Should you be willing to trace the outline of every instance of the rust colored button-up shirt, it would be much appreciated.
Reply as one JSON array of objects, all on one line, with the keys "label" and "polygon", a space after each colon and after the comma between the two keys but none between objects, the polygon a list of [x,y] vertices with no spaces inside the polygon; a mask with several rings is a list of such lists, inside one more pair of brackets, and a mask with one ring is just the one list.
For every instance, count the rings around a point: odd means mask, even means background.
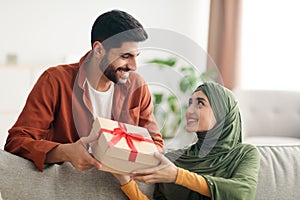
[{"label": "rust colored button-up shirt", "polygon": [[[40,171],[43,171],[43,166],[48,152],[57,146],[62,143],[71,143],[75,142],[82,136],[87,136],[90,132],[93,121],[93,110],[89,95],[84,64],[84,60],[88,55],[88,53],[77,63],[66,65],[61,65],[47,69],[39,78],[29,95],[25,105],[19,117],[13,127],[9,130],[9,134],[4,148],[7,151],[33,161]],[[123,122],[144,127],[148,129],[155,143],[159,149],[163,149],[163,141],[157,125],[153,116],[153,105],[151,101],[151,95],[149,90],[143,79],[136,72],[131,72],[128,80],[126,84],[115,84],[112,111],[112,119]]]}]

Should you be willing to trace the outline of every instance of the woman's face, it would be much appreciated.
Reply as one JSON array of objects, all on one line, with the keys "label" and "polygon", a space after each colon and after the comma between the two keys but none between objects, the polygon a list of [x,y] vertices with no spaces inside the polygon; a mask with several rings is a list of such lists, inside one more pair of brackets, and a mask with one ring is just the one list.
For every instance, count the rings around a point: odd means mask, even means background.
[{"label": "woman's face", "polygon": [[206,95],[201,91],[196,91],[189,100],[189,104],[186,113],[186,131],[189,132],[198,132],[207,131],[213,128],[216,124],[216,120],[213,111]]}]

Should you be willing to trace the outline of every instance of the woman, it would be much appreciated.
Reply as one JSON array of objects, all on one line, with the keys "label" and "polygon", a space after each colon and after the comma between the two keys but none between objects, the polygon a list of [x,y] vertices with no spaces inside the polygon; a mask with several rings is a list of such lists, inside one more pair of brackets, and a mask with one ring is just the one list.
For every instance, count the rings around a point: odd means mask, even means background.
[{"label": "woman", "polygon": [[[155,183],[154,199],[191,199],[195,200],[200,199],[254,199],[257,184],[259,165],[259,152],[255,147],[249,144],[242,144],[241,122],[240,113],[237,104],[231,91],[216,83],[208,82],[199,86],[194,92],[189,100],[189,106],[186,112],[186,132],[196,132],[198,137],[198,142],[185,149],[178,150],[166,154],[166,157],[158,153],[154,155],[161,161],[160,165],[156,167],[147,169],[137,170],[133,172],[133,179],[147,183]],[[131,199],[148,199],[141,192],[134,181],[127,176],[119,175],[115,175],[120,182],[122,191]]]}]

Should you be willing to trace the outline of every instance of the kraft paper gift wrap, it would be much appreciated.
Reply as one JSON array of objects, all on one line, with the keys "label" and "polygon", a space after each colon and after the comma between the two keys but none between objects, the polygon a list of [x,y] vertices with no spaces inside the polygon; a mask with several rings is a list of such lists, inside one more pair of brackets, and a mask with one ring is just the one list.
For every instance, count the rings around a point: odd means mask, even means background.
[{"label": "kraft paper gift wrap", "polygon": [[146,168],[150,167],[157,166],[159,162],[153,155],[154,152],[158,151],[156,146],[153,141],[147,129],[140,127],[115,121],[108,119],[98,117],[95,120],[91,131],[89,137],[94,137],[95,141],[91,143],[91,147],[93,156],[102,163],[103,167],[102,170],[116,173],[127,174],[136,169]]}]

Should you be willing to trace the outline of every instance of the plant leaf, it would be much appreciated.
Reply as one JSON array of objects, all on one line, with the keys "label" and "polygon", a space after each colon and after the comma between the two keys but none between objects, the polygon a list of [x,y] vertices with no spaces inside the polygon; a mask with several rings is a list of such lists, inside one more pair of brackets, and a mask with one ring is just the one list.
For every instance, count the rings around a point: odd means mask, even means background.
[{"label": "plant leaf", "polygon": [[168,59],[155,59],[147,61],[147,63],[156,64],[162,66],[174,67],[177,61],[175,58],[170,58]]},{"label": "plant leaf", "polygon": [[154,103],[157,104],[161,104],[163,98],[163,94],[161,93],[155,93],[153,94],[154,98]]}]

